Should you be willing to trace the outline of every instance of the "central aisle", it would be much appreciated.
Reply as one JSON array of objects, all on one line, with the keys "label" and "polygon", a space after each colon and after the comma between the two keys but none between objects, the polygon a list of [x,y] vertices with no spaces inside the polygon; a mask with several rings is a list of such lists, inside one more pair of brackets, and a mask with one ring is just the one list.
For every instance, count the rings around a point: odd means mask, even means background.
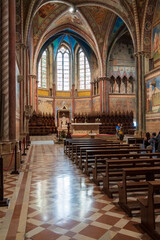
[{"label": "central aisle", "polygon": [[28,167],[28,171],[31,175],[29,202],[25,235],[26,239],[39,240],[50,240],[54,239],[63,240],[71,239],[88,240],[94,239],[107,240],[125,240],[150,239],[145,235],[143,235],[138,228],[137,219],[128,218],[121,209],[112,204],[110,200],[107,196],[102,194],[97,186],[91,182],[89,178],[84,175],[64,154],[62,145],[32,145],[32,153]]}]

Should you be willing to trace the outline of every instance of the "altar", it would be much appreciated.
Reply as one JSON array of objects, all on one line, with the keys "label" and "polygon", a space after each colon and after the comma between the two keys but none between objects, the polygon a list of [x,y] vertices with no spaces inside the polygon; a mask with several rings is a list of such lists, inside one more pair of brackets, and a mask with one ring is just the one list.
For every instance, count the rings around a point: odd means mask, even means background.
[{"label": "altar", "polygon": [[101,123],[72,123],[71,126],[71,131],[73,135],[87,135],[91,133],[99,134],[99,125],[100,127]]}]

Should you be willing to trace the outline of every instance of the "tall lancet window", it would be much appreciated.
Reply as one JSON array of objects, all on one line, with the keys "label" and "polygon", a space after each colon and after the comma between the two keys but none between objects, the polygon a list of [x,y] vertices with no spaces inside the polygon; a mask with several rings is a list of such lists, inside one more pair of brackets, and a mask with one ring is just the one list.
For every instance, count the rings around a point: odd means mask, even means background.
[{"label": "tall lancet window", "polygon": [[79,55],[79,89],[81,90],[90,89],[91,85],[90,87],[91,79],[91,75],[89,63],[87,58],[82,49],[81,47],[78,53]]},{"label": "tall lancet window", "polygon": [[70,54],[69,50],[65,47],[63,46],[58,50],[57,57],[57,90],[60,91],[69,91],[70,87]]},{"label": "tall lancet window", "polygon": [[43,53],[38,65],[38,87],[41,88],[47,88],[47,54],[46,49]]}]

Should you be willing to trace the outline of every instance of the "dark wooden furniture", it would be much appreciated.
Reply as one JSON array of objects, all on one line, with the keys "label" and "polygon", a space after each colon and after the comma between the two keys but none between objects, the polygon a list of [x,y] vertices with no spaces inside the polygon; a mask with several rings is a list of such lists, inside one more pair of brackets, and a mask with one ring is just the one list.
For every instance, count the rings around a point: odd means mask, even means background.
[{"label": "dark wooden furniture", "polygon": [[55,125],[55,120],[53,114],[52,116],[47,114],[43,114],[43,116],[40,112],[40,114],[36,114],[36,112],[33,112],[33,114],[29,121],[29,134],[30,136],[35,135],[46,135],[54,133],[58,132],[57,131],[57,129]]},{"label": "dark wooden furniture", "polygon": [[[160,238],[160,229],[157,225],[155,220],[156,216],[155,212],[157,209],[160,210],[160,181],[149,181],[148,184],[148,197],[146,198],[142,198],[138,199],[139,205],[140,203],[141,215],[141,227],[155,240],[159,240]],[[159,212],[158,213],[159,215]]]},{"label": "dark wooden furniture", "polygon": [[[119,195],[119,204],[124,211],[130,216],[132,216],[132,211],[140,209],[140,207],[137,201],[128,201],[128,197],[127,193],[130,192],[136,192],[140,191],[142,194],[142,192],[146,192],[148,189],[148,182],[146,181],[151,181],[155,180],[155,174],[158,174],[158,179],[160,176],[160,167],[139,167],[141,168],[136,167],[134,168],[124,168],[123,170],[122,183],[118,183]],[[130,181],[128,180],[128,176],[137,176],[139,175],[144,175],[145,179],[145,181]]]}]

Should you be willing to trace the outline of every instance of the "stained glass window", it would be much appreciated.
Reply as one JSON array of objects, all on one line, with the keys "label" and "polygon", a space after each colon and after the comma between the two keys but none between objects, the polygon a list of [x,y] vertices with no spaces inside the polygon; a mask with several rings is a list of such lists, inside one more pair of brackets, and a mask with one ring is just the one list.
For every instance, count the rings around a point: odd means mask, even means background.
[{"label": "stained glass window", "polygon": [[89,62],[88,64],[88,60],[83,51],[82,48],[80,48],[79,53],[79,86],[80,90],[90,89],[91,76]]},{"label": "stained glass window", "polygon": [[47,54],[46,49],[43,53],[38,65],[38,87],[41,88],[47,88]]},{"label": "stained glass window", "polygon": [[57,90],[62,91],[69,91],[70,85],[70,61],[69,50],[63,46],[58,50],[57,59]]}]

